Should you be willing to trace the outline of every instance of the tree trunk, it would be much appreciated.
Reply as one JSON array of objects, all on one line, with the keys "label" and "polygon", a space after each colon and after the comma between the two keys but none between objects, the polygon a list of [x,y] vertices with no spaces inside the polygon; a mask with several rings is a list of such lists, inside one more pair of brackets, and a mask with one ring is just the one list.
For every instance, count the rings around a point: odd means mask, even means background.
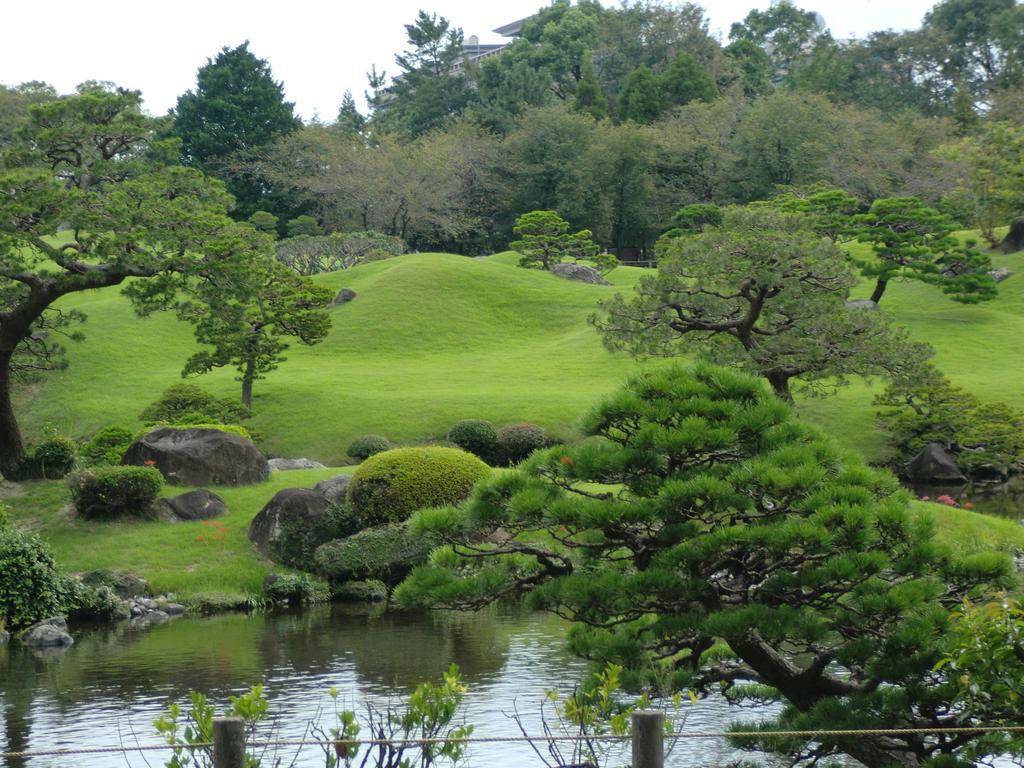
[{"label": "tree trunk", "polygon": [[791,376],[787,373],[775,370],[768,371],[763,374],[771,386],[775,394],[782,400],[790,404],[794,402],[789,386]]},{"label": "tree trunk", "polygon": [[255,376],[255,361],[251,359],[247,361],[245,370],[242,379],[242,393],[241,397],[242,403],[250,412],[252,408],[252,395],[253,383]]},{"label": "tree trunk", "polygon": [[12,401],[11,353],[0,353],[0,474],[9,479],[16,479],[19,470],[25,458],[25,453],[18,424],[14,412]]},{"label": "tree trunk", "polygon": [[876,303],[879,303],[886,290],[888,282],[886,279],[879,278],[876,283],[875,287],[870,300]]}]

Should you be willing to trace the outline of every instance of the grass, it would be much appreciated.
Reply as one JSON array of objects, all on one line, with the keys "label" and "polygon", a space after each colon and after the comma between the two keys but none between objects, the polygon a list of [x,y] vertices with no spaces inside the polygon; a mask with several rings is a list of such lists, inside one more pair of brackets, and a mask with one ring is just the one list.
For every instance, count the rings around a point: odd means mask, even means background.
[{"label": "grass", "polygon": [[[205,593],[225,593],[229,595],[261,595],[263,579],[272,570],[282,570],[263,558],[250,544],[246,534],[250,521],[279,489],[294,487],[310,487],[318,481],[351,469],[325,469],[274,472],[268,481],[255,486],[214,488],[225,501],[229,512],[213,521],[171,523],[155,520],[89,521],[79,518],[72,509],[67,485],[61,481],[36,481],[1,487],[0,499],[10,508],[15,522],[38,533],[49,544],[62,568],[70,573],[98,569],[124,569],[144,576],[155,593],[174,592],[179,599],[189,600]],[[173,496],[191,489],[177,486],[165,486],[162,496]]]},{"label": "grass", "polygon": [[[442,440],[450,425],[463,418],[483,418],[499,423],[537,421],[556,435],[572,436],[579,418],[598,397],[614,390],[638,364],[625,355],[608,353],[587,321],[598,300],[632,287],[646,271],[625,266],[611,273],[612,287],[572,283],[541,272],[516,268],[514,253],[478,259],[442,254],[415,254],[316,278],[333,289],[353,288],[358,299],[331,310],[334,327],[324,343],[311,349],[294,345],[282,367],[257,384],[253,426],[263,434],[270,454],[309,457],[330,465],[342,464],[350,440],[364,433],[382,434],[398,443]],[[260,487],[218,490],[229,504],[221,542],[199,523],[87,523],[66,512],[67,493],[61,483],[27,483],[7,502],[18,520],[39,530],[69,571],[115,566],[141,572],[157,591],[173,591],[185,597],[212,591],[256,595],[270,566],[254,552],[244,534],[250,520],[277,489],[311,484],[337,470],[278,473]],[[194,349],[190,329],[167,314],[139,321],[115,288],[68,297],[60,307],[87,312],[86,340],[69,348],[70,367],[20,391],[17,406],[28,437],[38,440],[47,428],[82,439],[106,424],[138,425],[137,414],[178,378],[181,366]],[[1024,409],[1024,389],[1020,388],[1019,339],[1024,337],[1024,254],[992,257],[1016,274],[1001,285],[998,299],[975,307],[956,304],[931,287],[916,283],[892,283],[881,305],[916,338],[936,348],[936,362],[951,379],[984,399],[1001,399]],[[880,383],[855,380],[831,397],[799,399],[799,414],[871,460],[884,454],[883,437],[870,414]],[[930,505],[942,537],[960,551],[989,545],[1024,550],[1024,528],[1011,521]],[[238,396],[232,371],[219,371],[198,381],[219,396]]]}]

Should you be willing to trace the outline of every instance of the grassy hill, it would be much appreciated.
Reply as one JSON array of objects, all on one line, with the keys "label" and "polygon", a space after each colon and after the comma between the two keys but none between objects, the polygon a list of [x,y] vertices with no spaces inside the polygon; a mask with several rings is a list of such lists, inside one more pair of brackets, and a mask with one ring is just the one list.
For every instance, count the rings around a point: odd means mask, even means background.
[{"label": "grassy hill", "polygon": [[[478,260],[446,254],[414,254],[317,277],[332,289],[353,288],[359,295],[354,302],[332,309],[333,329],[323,344],[310,348],[294,345],[281,368],[256,384],[253,425],[266,436],[266,448],[277,455],[308,456],[331,466],[343,462],[346,445],[357,435],[377,432],[402,443],[442,439],[451,423],[470,416],[505,423],[534,420],[557,434],[571,434],[578,418],[598,396],[613,390],[636,364],[627,355],[607,353],[587,319],[600,299],[630,288],[645,271],[624,266],[612,273],[613,287],[577,284],[537,271],[517,268],[513,253]],[[81,439],[107,423],[136,424],[139,411],[179,378],[181,366],[194,349],[190,328],[168,315],[138,320],[116,288],[69,297],[60,307],[87,312],[86,341],[69,346],[70,367],[20,392],[18,406],[29,440],[49,428]],[[954,303],[934,288],[916,283],[892,284],[882,304],[915,337],[935,346],[937,364],[956,382],[985,399],[1002,399],[1024,408],[1024,390],[1019,385],[1019,340],[1024,337],[1024,254],[997,257],[995,261],[1018,274],[1001,284],[998,299],[975,307]],[[801,414],[872,459],[882,453],[882,435],[867,415],[877,385],[857,380],[828,398],[800,398]],[[196,381],[224,397],[239,395],[234,371],[220,370]]]},{"label": "grassy hill", "polygon": [[[612,273],[613,287],[583,285],[516,267],[513,254],[481,259],[418,253],[317,278],[333,289],[349,286],[359,294],[355,301],[331,310],[334,326],[326,342],[314,348],[293,347],[288,362],[256,386],[254,426],[264,433],[269,451],[292,456],[304,455],[334,466],[342,461],[347,444],[357,435],[376,431],[398,441],[419,442],[442,438],[450,425],[459,418],[478,417],[501,423],[530,420],[567,435],[594,399],[615,389],[637,364],[626,356],[607,353],[587,319],[599,299],[630,288],[645,271],[624,267]],[[117,566],[146,575],[157,591],[175,591],[184,599],[209,591],[256,595],[270,566],[250,545],[244,533],[255,512],[281,487],[308,486],[335,470],[275,473],[269,482],[252,488],[218,490],[229,503],[221,540],[211,540],[209,528],[198,523],[84,522],[69,512],[67,487],[61,482],[34,482],[0,488],[0,494],[20,523],[41,532],[68,571]],[[38,437],[48,425],[65,434],[83,438],[107,423],[137,424],[136,414],[179,377],[180,367],[194,348],[189,328],[167,315],[138,321],[116,289],[76,296],[61,306],[87,311],[86,340],[69,348],[70,368],[19,392],[19,410],[28,435]],[[882,305],[915,336],[936,346],[938,364],[952,379],[984,398],[1002,399],[1024,408],[1019,339],[1024,338],[1024,254],[994,259],[1018,274],[1001,285],[999,299],[977,307],[955,304],[933,288],[917,284],[892,285]],[[870,414],[874,385],[856,380],[832,397],[800,399],[799,411],[845,444],[877,457],[883,440]],[[1014,522],[921,503],[935,516],[941,537],[963,551],[993,544],[1005,549],[1024,549],[1024,529]],[[220,395],[239,395],[233,372],[219,371],[198,381]]]}]

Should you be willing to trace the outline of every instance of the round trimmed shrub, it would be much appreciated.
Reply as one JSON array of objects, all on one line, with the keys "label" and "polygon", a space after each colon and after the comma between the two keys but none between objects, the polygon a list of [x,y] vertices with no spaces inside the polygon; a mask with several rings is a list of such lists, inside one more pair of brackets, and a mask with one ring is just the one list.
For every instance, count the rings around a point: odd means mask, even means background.
[{"label": "round trimmed shrub", "polygon": [[412,534],[403,525],[387,525],[366,529],[349,537],[326,543],[316,550],[315,557],[317,573],[332,582],[336,583],[354,580],[378,579],[389,585],[396,585],[416,566],[425,562],[436,543],[427,537]]},{"label": "round trimmed shrub", "polygon": [[382,436],[369,434],[359,437],[351,443],[346,452],[348,456],[358,461],[364,461],[372,456],[392,449],[393,445],[388,439]]},{"label": "round trimmed shrub", "polygon": [[491,463],[496,459],[498,446],[498,432],[490,422],[478,419],[466,419],[458,422],[452,426],[448,433],[448,440],[464,450],[474,454],[486,462]]},{"label": "round trimmed shrub", "polygon": [[73,604],[75,595],[75,587],[72,581],[60,573],[48,548],[38,536],[21,531],[11,526],[2,526],[0,530],[0,630],[5,626],[16,629],[30,625],[42,619],[66,613]]},{"label": "round trimmed shrub", "polygon": [[353,514],[365,526],[404,521],[411,513],[419,509],[458,503],[468,496],[476,482],[490,474],[491,469],[477,457],[460,449],[439,447],[411,447],[391,450],[372,456],[360,465],[353,475],[347,490],[347,497]]},{"label": "round trimmed shrub", "polygon": [[135,434],[124,426],[107,426],[98,431],[83,447],[80,453],[83,460],[89,466],[119,465],[122,457],[134,440]]},{"label": "round trimmed shrub", "polygon": [[502,427],[498,432],[498,446],[504,461],[510,464],[517,464],[526,458],[535,450],[546,447],[548,443],[547,437],[544,429],[538,425],[530,423],[521,423]]},{"label": "round trimmed shrub", "polygon": [[22,477],[28,479],[58,479],[67,475],[74,467],[76,455],[76,445],[72,440],[62,437],[53,437],[39,444],[22,466],[21,473]]},{"label": "round trimmed shrub", "polygon": [[69,479],[73,503],[78,513],[87,518],[130,516],[147,516],[163,485],[164,478],[155,467],[112,466],[98,468],[81,472]]}]

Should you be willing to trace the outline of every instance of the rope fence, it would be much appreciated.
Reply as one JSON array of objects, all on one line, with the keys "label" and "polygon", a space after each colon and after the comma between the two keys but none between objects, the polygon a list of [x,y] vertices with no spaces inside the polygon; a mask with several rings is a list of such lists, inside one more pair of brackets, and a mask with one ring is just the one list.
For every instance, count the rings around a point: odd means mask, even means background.
[{"label": "rope fence", "polygon": [[[474,736],[451,738],[368,739],[317,739],[303,738],[245,741],[242,720],[235,718],[217,718],[214,722],[214,741],[185,745],[155,744],[104,746],[0,752],[0,758],[7,759],[118,753],[164,751],[176,749],[214,749],[215,768],[234,768],[233,764],[217,762],[217,749],[224,737],[231,736],[244,748],[302,747],[307,746],[333,747],[397,745],[425,746],[430,744],[457,743],[467,744],[585,742],[634,742],[635,749],[639,730],[643,730],[647,742],[656,741],[660,743],[664,734],[661,726],[664,714],[659,711],[634,712],[632,733],[625,735],[566,735]],[[991,733],[1024,734],[1024,725],[1016,726],[993,726],[914,728],[798,730],[710,731],[692,731],[669,734],[671,739],[768,738],[797,738],[810,740],[827,737],[987,734]],[[657,726],[655,730],[638,728],[638,723],[655,721]],[[648,763],[653,767],[661,768],[661,763]]]}]

